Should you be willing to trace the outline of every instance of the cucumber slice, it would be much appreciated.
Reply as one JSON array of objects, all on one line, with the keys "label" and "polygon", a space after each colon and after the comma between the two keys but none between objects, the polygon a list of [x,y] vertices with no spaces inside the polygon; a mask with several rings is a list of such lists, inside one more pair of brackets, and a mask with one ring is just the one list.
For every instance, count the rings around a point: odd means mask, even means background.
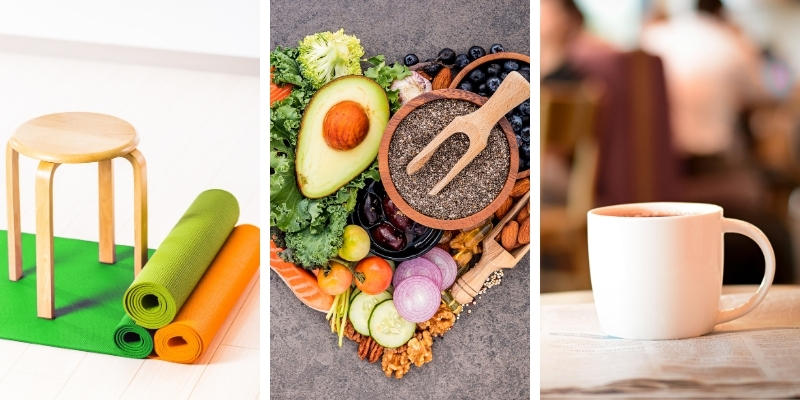
[{"label": "cucumber slice", "polygon": [[417,325],[402,318],[397,312],[393,300],[389,299],[378,304],[374,309],[369,319],[369,327],[370,335],[380,345],[387,348],[396,348],[405,344],[414,335]]},{"label": "cucumber slice", "polygon": [[376,295],[371,295],[361,292],[352,298],[349,311],[348,316],[355,330],[363,335],[369,335],[368,320],[375,306],[379,303],[392,298],[391,294],[385,291]]}]

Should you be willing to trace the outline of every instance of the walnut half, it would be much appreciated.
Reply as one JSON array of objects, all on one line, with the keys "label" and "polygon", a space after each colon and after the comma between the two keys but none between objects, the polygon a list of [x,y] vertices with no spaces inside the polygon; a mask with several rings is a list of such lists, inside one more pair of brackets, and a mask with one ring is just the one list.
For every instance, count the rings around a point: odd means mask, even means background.
[{"label": "walnut half", "polygon": [[432,345],[433,341],[431,335],[428,331],[417,332],[414,338],[410,339],[407,345],[407,352],[409,360],[415,365],[419,367],[428,362],[432,361]]},{"label": "walnut half", "polygon": [[434,336],[441,336],[451,328],[456,321],[456,317],[452,310],[447,306],[443,304],[440,304],[439,308],[432,318],[427,321],[417,324],[420,329],[429,331]]},{"label": "walnut half", "polygon": [[[391,377],[394,372],[396,379],[402,378],[410,369],[411,361],[410,361],[406,352],[406,346],[402,346],[396,350],[391,351],[384,351],[381,364],[384,372],[387,377]],[[403,349],[402,352],[398,350]],[[392,350],[391,348],[386,350]]]}]

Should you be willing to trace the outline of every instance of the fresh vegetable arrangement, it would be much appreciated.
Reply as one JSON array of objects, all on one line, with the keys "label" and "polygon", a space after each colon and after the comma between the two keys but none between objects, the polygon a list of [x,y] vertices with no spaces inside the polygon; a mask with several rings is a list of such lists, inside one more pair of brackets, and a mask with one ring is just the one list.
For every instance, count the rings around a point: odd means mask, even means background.
[{"label": "fresh vegetable arrangement", "polygon": [[[358,357],[373,362],[379,361],[386,376],[403,377],[413,364],[419,367],[432,360],[433,337],[441,336],[453,326],[462,308],[449,297],[449,289],[480,253],[480,240],[490,231],[483,225],[461,232],[444,232],[421,225],[399,211],[382,187],[376,159],[383,132],[392,114],[411,98],[443,85],[423,74],[449,70],[446,64],[458,64],[458,57],[449,53],[428,61],[429,67],[413,73],[408,67],[412,62],[387,64],[381,54],[364,60],[365,52],[358,39],[339,30],[306,36],[296,47],[277,47],[270,55],[270,205],[271,266],[305,305],[325,313],[341,348],[344,336],[358,343]],[[362,62],[372,65],[362,73]]]}]

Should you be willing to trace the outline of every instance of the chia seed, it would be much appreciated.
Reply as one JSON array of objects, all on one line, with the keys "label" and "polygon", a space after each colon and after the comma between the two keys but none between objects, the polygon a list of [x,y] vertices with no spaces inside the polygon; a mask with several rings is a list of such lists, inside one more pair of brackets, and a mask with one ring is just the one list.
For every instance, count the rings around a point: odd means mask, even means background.
[{"label": "chia seed", "polygon": [[424,215],[438,219],[451,220],[468,217],[481,211],[499,195],[507,179],[510,162],[510,153],[507,138],[498,125],[493,126],[486,147],[444,188],[437,195],[431,196],[427,193],[448,173],[469,147],[469,138],[463,133],[454,134],[443,143],[419,171],[412,176],[406,175],[406,166],[424,147],[456,117],[476,111],[480,107],[470,102],[462,100],[443,99],[429,102],[419,107],[407,115],[395,130],[389,148],[389,173],[400,196],[413,208]]}]

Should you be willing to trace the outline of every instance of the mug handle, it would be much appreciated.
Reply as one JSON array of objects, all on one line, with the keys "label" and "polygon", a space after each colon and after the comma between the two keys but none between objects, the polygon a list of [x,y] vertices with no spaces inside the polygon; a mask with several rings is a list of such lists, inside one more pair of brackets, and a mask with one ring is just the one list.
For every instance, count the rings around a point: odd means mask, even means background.
[{"label": "mug handle", "polygon": [[740,220],[724,218],[722,220],[722,227],[723,233],[736,233],[744,235],[752,239],[757,243],[764,255],[765,261],[765,275],[756,293],[746,302],[736,307],[718,312],[715,324],[724,323],[739,318],[753,310],[765,297],[773,281],[775,272],[775,258],[773,249],[767,238],[761,230],[749,223]]}]

